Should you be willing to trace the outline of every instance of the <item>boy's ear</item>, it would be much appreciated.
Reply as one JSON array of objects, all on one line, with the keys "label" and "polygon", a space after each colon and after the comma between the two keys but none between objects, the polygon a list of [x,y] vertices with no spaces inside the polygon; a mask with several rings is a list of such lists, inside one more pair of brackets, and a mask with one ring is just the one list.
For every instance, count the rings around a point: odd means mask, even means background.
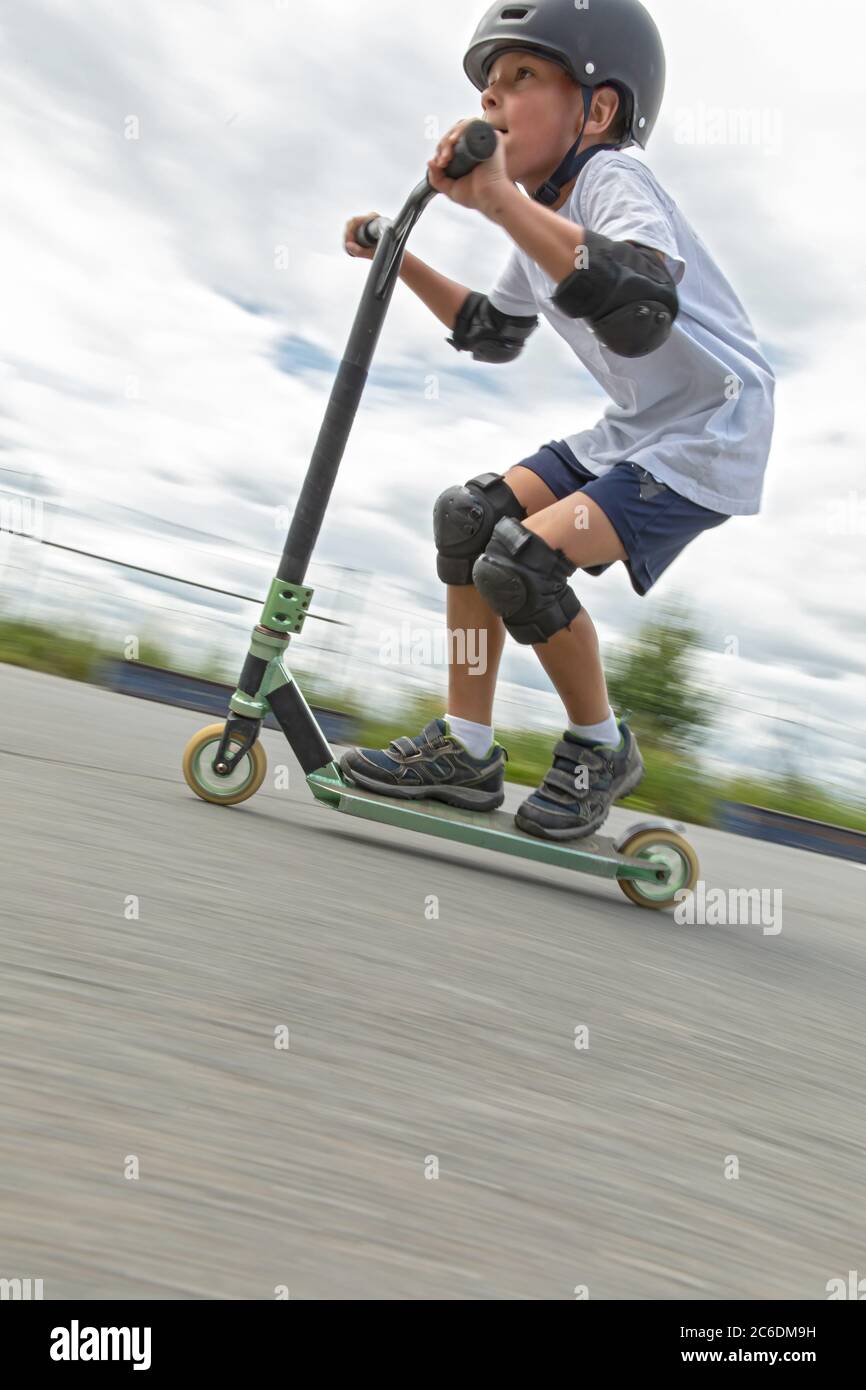
[{"label": "boy's ear", "polygon": [[618,100],[610,123],[611,127],[615,127],[623,114],[624,99],[622,94],[616,86],[611,83],[602,84],[597,90],[601,91],[612,92],[615,94]]}]

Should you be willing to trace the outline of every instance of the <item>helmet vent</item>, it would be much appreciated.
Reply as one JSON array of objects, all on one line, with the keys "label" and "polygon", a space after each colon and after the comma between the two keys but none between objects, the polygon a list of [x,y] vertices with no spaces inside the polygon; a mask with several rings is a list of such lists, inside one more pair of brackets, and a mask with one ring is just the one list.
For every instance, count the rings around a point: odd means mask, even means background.
[{"label": "helmet vent", "polygon": [[504,21],[509,20],[520,20],[526,18],[529,12],[528,7],[511,7],[503,10],[500,15],[500,20]]}]

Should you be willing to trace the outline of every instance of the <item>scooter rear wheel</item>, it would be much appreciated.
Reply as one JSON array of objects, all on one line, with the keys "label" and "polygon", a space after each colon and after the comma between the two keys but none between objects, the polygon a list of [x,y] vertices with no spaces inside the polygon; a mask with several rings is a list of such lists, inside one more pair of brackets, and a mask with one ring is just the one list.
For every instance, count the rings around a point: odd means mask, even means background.
[{"label": "scooter rear wheel", "polygon": [[[210,803],[222,805],[233,805],[247,800],[260,788],[267,772],[266,753],[258,740],[241,759],[231,774],[220,777],[213,769],[213,763],[225,726],[224,721],[202,728],[187,744],[183,757],[183,773],[188,786],[202,799]],[[232,738],[232,744],[240,743],[240,738]]]},{"label": "scooter rear wheel", "polygon": [[621,878],[617,880],[622,891],[636,905],[647,909],[663,910],[674,906],[677,901],[676,894],[681,890],[693,890],[699,877],[699,863],[694,849],[684,838],[675,832],[661,828],[639,831],[618,846],[622,855],[655,861],[671,870],[667,883],[661,884],[642,880]]}]

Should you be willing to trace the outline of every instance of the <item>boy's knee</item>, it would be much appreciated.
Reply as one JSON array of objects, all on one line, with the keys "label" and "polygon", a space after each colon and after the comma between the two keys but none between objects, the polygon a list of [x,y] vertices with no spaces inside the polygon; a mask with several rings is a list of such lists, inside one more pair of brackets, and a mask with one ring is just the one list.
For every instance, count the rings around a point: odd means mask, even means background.
[{"label": "boy's knee", "polygon": [[561,550],[554,549],[541,537],[512,519],[506,518],[497,524],[490,542],[474,564],[471,577],[478,591],[495,613],[502,617],[506,629],[518,643],[527,645],[544,644],[558,632],[568,627],[581,611],[581,603],[566,581],[577,568]]},{"label": "boy's knee", "polygon": [[473,583],[472,569],[475,562],[488,544],[498,521],[504,517],[521,520],[528,514],[502,476],[491,472],[477,476],[461,486],[452,486],[440,495],[434,506],[434,535],[437,548],[437,573],[443,583],[451,585],[468,585]]}]

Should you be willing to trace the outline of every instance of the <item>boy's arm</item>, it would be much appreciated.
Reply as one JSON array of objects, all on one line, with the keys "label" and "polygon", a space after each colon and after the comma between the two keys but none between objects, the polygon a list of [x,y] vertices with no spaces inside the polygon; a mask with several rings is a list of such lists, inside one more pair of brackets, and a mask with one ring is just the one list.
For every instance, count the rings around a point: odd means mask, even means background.
[{"label": "boy's arm", "polygon": [[470,351],[475,360],[487,363],[504,363],[512,361],[519,355],[526,340],[538,325],[538,316],[518,316],[504,313],[491,304],[487,296],[448,279],[407,251],[401,264],[400,277],[453,333],[446,341],[458,351]]},{"label": "boy's arm", "polygon": [[574,270],[577,249],[585,243],[585,229],[521,194],[513,183],[508,183],[483,210],[485,216],[503,228],[515,243],[558,284]]},{"label": "boy's arm", "polygon": [[[511,183],[495,203],[485,210],[485,215],[502,227],[517,244],[553,279],[558,283],[574,270],[577,248],[585,243],[585,228],[561,217],[551,210],[520,194],[515,185]],[[643,248],[652,251],[664,264],[664,253],[653,248]]]},{"label": "boy's arm", "polygon": [[[502,228],[557,285],[551,301],[567,316],[585,318],[606,347],[622,356],[644,356],[666,342],[679,309],[676,286],[666,266],[663,252],[632,241],[614,241],[565,218],[521,194],[515,185],[506,183],[483,209],[484,214]],[[578,264],[578,252],[584,245],[589,253],[583,265]]]},{"label": "boy's arm", "polygon": [[471,292],[468,288],[440,274],[424,262],[407,251],[404,253],[399,276],[445,326],[453,331],[459,310]]}]

